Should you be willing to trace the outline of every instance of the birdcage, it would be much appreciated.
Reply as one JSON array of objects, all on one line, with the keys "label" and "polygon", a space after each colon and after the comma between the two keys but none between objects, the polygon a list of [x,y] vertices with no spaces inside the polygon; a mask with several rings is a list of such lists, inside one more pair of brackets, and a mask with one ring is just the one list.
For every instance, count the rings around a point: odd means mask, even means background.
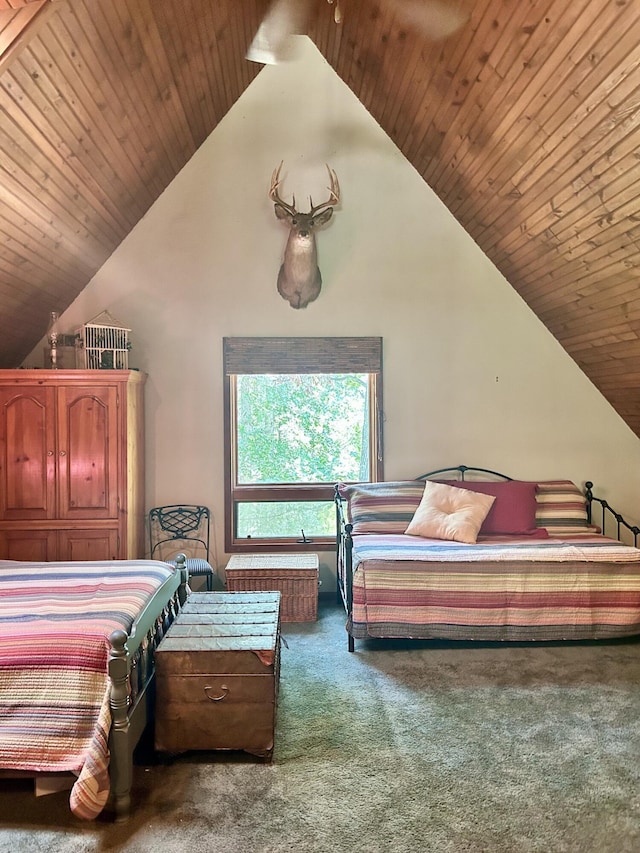
[{"label": "birdcage", "polygon": [[77,363],[79,368],[94,369],[128,369],[128,355],[131,348],[129,337],[131,330],[125,327],[105,311],[84,325],[77,333],[78,356]]}]

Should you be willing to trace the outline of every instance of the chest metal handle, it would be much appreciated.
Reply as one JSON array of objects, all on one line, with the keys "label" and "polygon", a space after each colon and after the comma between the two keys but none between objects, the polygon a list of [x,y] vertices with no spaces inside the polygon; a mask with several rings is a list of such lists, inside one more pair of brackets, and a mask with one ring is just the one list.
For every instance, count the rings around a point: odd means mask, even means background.
[{"label": "chest metal handle", "polygon": [[205,694],[209,700],[216,702],[223,700],[227,695],[229,691],[228,687],[223,684],[221,686],[222,694],[217,696],[211,695],[210,691],[214,688],[205,685],[204,690]]}]

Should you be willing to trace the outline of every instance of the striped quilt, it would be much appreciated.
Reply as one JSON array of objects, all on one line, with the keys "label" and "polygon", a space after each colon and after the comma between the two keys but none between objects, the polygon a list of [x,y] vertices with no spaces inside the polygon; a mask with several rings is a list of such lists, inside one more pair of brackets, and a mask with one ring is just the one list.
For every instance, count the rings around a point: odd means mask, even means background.
[{"label": "striped quilt", "polygon": [[23,563],[0,560],[0,769],[54,772],[69,771],[78,777],[71,791],[70,806],[75,816],[91,820],[103,809],[109,794],[109,756],[107,740],[111,721],[107,667],[109,648],[108,636],[118,627],[128,632],[136,616],[173,570],[161,562],[138,561],[47,563]]},{"label": "striped quilt", "polygon": [[353,537],[353,610],[346,627],[357,640],[367,637],[478,640],[577,640],[622,637],[640,634],[640,550],[599,535],[584,533],[573,538],[523,539],[492,537],[480,538],[476,545],[402,535],[358,535]]}]

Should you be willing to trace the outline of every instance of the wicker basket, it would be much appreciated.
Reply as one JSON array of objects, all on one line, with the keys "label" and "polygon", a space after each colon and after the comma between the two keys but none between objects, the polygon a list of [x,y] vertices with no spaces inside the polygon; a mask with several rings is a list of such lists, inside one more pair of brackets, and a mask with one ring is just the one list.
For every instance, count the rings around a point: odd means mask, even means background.
[{"label": "wicker basket", "polygon": [[231,556],[225,570],[227,591],[281,591],[281,622],[304,622],[317,620],[318,606],[318,587],[319,565],[317,555],[269,555],[241,554]]}]

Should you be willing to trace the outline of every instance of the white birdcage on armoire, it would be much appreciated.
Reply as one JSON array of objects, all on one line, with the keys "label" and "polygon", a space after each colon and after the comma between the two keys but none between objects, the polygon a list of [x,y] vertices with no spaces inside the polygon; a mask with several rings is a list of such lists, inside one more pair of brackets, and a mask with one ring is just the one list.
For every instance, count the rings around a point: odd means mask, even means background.
[{"label": "white birdcage on armoire", "polygon": [[128,369],[128,355],[131,348],[129,337],[131,329],[126,328],[105,311],[85,324],[77,333],[78,351],[77,364],[78,368],[95,369]]}]

